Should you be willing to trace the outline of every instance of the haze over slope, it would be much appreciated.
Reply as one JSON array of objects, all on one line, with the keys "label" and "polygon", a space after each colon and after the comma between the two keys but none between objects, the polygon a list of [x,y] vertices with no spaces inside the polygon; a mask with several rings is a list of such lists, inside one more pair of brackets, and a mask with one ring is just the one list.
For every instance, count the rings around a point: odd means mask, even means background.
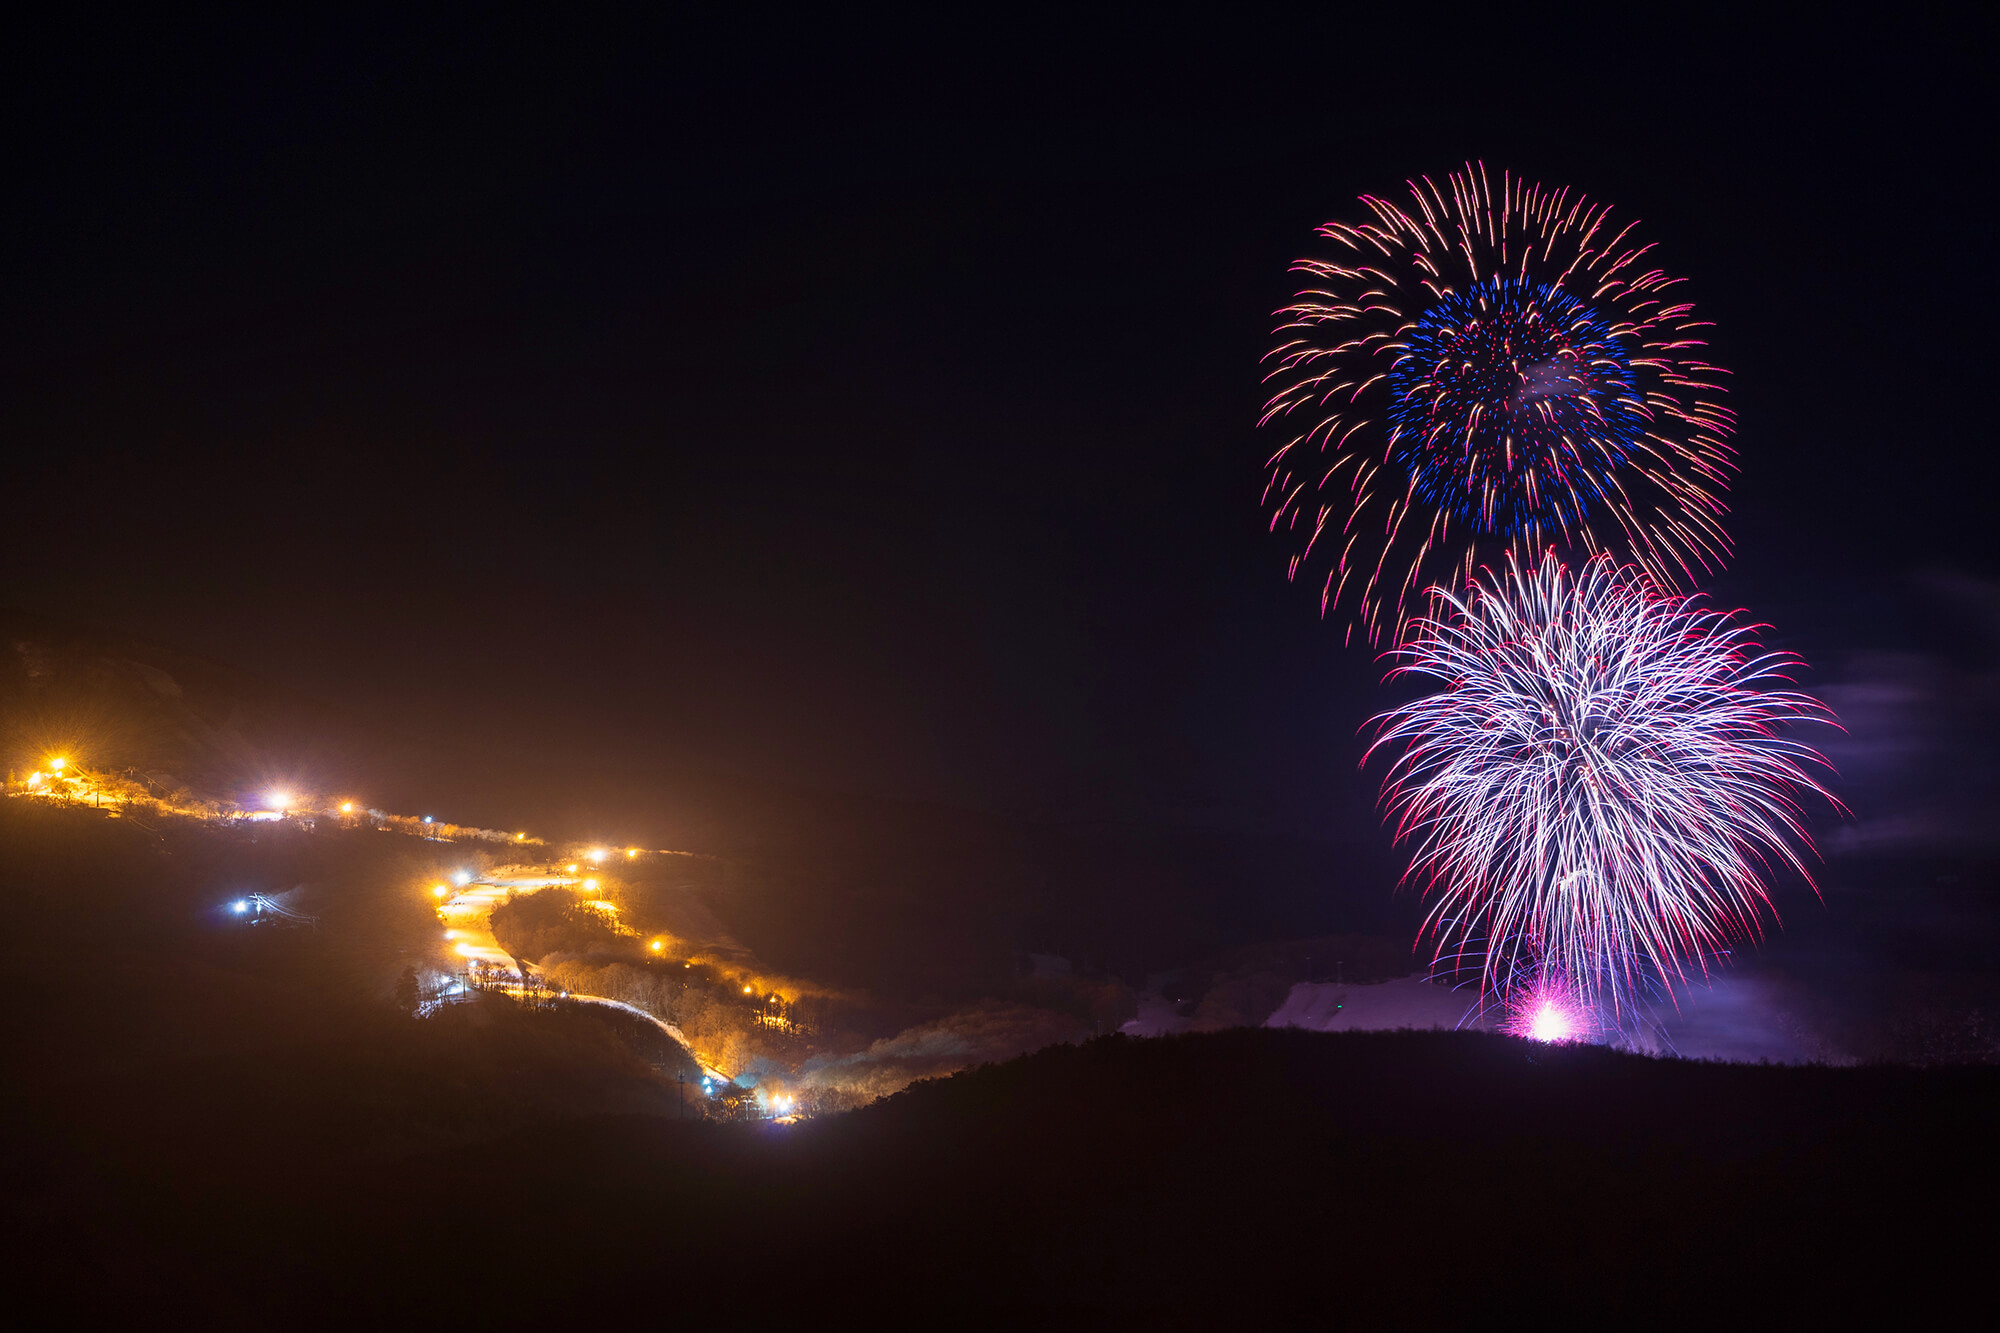
[{"label": "haze over slope", "polygon": [[1217,830],[1051,824],[938,805],[809,790],[722,774],[547,765],[497,733],[479,753],[424,745],[211,662],[38,619],[9,613],[0,668],[0,707],[11,764],[24,769],[58,746],[102,770],[123,770],[215,800],[254,800],[273,784],[489,827],[533,829],[538,835],[673,848],[724,857],[744,869],[714,905],[730,928],[774,967],[834,983],[914,998],[975,996],[1013,978],[1025,953],[1064,955],[1078,968],[1122,974],[1132,981],[1236,943],[1403,925],[1382,851]]}]

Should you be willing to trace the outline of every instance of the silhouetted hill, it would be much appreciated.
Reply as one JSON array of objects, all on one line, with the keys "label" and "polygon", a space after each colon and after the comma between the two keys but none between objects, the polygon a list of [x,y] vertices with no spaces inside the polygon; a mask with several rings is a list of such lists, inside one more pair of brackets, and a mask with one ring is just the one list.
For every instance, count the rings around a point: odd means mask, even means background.
[{"label": "silhouetted hill", "polygon": [[[261,1248],[286,1243],[283,1234],[256,1235],[191,1269],[177,1259],[188,1240],[207,1245],[266,1202],[296,1205],[331,1196],[357,1163],[391,1160],[441,1145],[484,1142],[530,1122],[573,1118],[580,1111],[671,1111],[686,1058],[648,1022],[599,1008],[530,1011],[503,1000],[457,1004],[421,1021],[393,1002],[398,950],[435,937],[436,919],[409,891],[446,851],[416,839],[357,830],[309,834],[285,827],[227,828],[173,818],[151,826],[32,801],[0,801],[0,974],[9,979],[10,1009],[0,1056],[10,1073],[0,1157],[5,1239],[13,1264],[36,1274],[22,1309],[66,1310],[75,1324],[104,1300],[132,1313],[207,1311],[230,1323],[235,1279]],[[321,928],[249,927],[224,906],[238,892],[298,884],[320,914]],[[311,1192],[292,1199],[284,1191],[309,1177]]]},{"label": "silhouetted hill", "polygon": [[[138,1319],[263,1328],[450,1321],[487,1308],[535,1325],[664,1316],[918,1323],[1206,1327],[1274,1317],[1281,1326],[1407,1326],[1522,1309],[1561,1319],[1801,1318],[1891,1298],[1903,1323],[1977,1282],[1983,1270],[1956,1257],[1985,1237],[2000,1069],[1703,1065],[1464,1033],[1333,1034],[1245,1029],[1150,1041],[1109,1038],[969,1071],[847,1116],[791,1125],[725,1126],[678,1119],[675,1059],[651,1027],[590,1010],[473,1003],[421,1021],[395,1010],[368,941],[393,938],[433,844],[357,830],[146,828],[79,809],[0,802],[0,969],[10,980],[3,1237],[29,1309],[57,1299],[75,1323]],[[217,911],[224,885],[239,876],[336,885],[321,931],[231,928]]]},{"label": "silhouetted hill", "polygon": [[1470,1034],[1320,1034],[1240,1030],[1150,1042],[1108,1037],[919,1086],[875,1108],[801,1126],[722,1127],[627,1115],[542,1124],[478,1148],[426,1154],[328,1179],[309,1162],[288,1162],[257,1191],[193,1182],[200,1226],[146,1239],[136,1255],[177,1273],[184,1290],[254,1322],[451,1318],[485,1298],[530,1322],[642,1318],[684,1301],[740,1318],[920,1325],[1206,1328],[1270,1318],[1285,1327],[1422,1327],[1531,1310],[1536,1322],[1798,1319],[1885,1306],[1899,1321],[1922,1318],[1977,1289],[2000,1073],[1987,1069],[1796,1069],[1688,1064]]}]

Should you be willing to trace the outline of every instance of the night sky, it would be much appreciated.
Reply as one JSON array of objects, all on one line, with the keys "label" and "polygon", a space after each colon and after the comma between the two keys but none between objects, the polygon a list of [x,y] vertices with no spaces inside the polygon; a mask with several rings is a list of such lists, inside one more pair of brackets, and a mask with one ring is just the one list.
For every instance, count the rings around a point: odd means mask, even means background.
[{"label": "night sky", "polygon": [[[670,19],[553,28],[448,22],[98,26],[37,33],[10,56],[5,300],[9,517],[0,601],[237,664],[421,741],[502,747],[537,764],[684,765],[826,788],[1034,813],[1316,833],[1374,820],[1357,730],[1383,702],[1374,661],[1284,578],[1285,548],[1263,528],[1259,358],[1315,224],[1470,158],[1606,199],[1638,219],[1711,319],[1742,422],[1731,525],[1739,556],[1715,592],[1773,622],[1863,736],[1961,746],[1931,781],[1977,788],[1992,760],[1962,747],[1992,722],[1995,610],[1993,31],[1967,14],[1756,30],[1671,7],[1607,28],[1598,10],[1540,18],[1504,8],[1442,47],[1442,15],[1398,27],[1325,10],[1319,19],[1215,26],[1210,14],[1134,9],[1115,19],[764,20],[700,31]],[[1914,759],[1852,749],[1854,829],[1880,826]]]}]

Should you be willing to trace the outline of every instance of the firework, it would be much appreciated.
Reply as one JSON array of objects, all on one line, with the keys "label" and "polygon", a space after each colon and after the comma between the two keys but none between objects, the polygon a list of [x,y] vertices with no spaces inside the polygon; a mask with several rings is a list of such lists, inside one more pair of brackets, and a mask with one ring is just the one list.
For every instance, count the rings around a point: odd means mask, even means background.
[{"label": "firework", "polygon": [[1534,979],[1518,989],[1508,998],[1503,1031],[1545,1043],[1579,1041],[1592,1036],[1594,1024],[1587,1005],[1580,1003],[1571,985],[1558,974],[1548,974]]},{"label": "firework", "polygon": [[1574,573],[1550,554],[1528,569],[1511,559],[1504,577],[1484,572],[1460,596],[1436,592],[1431,618],[1416,620],[1392,674],[1437,679],[1445,688],[1380,716],[1375,746],[1399,750],[1385,779],[1384,800],[1415,852],[1409,873],[1434,899],[1424,930],[1439,937],[1438,957],[1482,955],[1482,988],[1500,994],[1559,977],[1582,1004],[1622,1014],[1642,991],[1682,983],[1733,939],[1756,936],[1769,901],[1761,873],[1778,864],[1809,878],[1802,796],[1830,797],[1809,770],[1825,760],[1781,731],[1790,723],[1832,720],[1828,709],[1783,684],[1797,658],[1760,650],[1751,625],[1655,588],[1643,572],[1600,555]]},{"label": "firework", "polygon": [[1320,227],[1333,254],[1296,263],[1313,284],[1280,313],[1279,344],[1266,356],[1272,393],[1262,419],[1295,432],[1269,460],[1265,497],[1273,528],[1292,537],[1291,577],[1322,578],[1321,610],[1350,606],[1370,640],[1398,642],[1430,585],[1462,586],[1475,567],[1500,564],[1508,550],[1532,559],[1549,545],[1582,558],[1606,550],[1640,566],[1662,588],[1682,588],[1727,561],[1721,494],[1732,470],[1732,414],[1721,403],[1723,371],[1701,359],[1703,323],[1629,223],[1584,197],[1501,176],[1496,191],[1483,166],[1470,166],[1444,183],[1412,182],[1407,202],[1362,196],[1370,220]]}]

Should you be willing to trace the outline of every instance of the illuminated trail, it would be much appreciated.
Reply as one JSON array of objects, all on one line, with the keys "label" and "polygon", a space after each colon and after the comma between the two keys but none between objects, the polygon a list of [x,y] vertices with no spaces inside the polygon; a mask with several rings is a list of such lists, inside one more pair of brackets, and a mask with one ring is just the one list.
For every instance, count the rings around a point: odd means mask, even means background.
[{"label": "illuminated trail", "polygon": [[[438,906],[438,917],[446,925],[446,942],[454,956],[468,963],[476,961],[509,974],[537,971],[532,963],[516,959],[503,948],[491,930],[490,913],[510,896],[533,893],[548,887],[578,887],[578,879],[566,875],[503,873],[464,884]],[[705,1060],[677,1026],[633,1005],[613,998],[565,992],[565,1000],[610,1007],[643,1018],[676,1042],[705,1075],[728,1083],[734,1079]],[[501,988],[502,992],[521,999],[529,993],[522,985]]]},{"label": "illuminated trail", "polygon": [[[5,785],[6,797],[93,808],[113,817],[131,817],[134,809],[215,825],[294,823],[309,829],[322,820],[339,829],[374,829],[441,842],[490,843],[521,850],[542,849],[554,853],[545,840],[528,834],[457,825],[427,815],[398,815],[350,798],[308,793],[291,786],[275,786],[256,793],[250,801],[169,800],[117,774],[95,773],[66,753],[47,755],[25,778]],[[475,878],[469,869],[435,884],[432,890],[451,972],[486,972],[516,979],[516,984],[490,988],[518,999],[530,994],[525,981],[540,974],[534,965],[511,955],[492,932],[491,912],[508,898],[555,886],[590,891],[597,885],[592,873],[649,855],[691,855],[684,852],[602,844],[574,844],[569,851],[576,859],[560,871],[534,871],[518,865]],[[609,997],[563,992],[565,1000],[610,1007],[644,1019],[673,1040],[708,1079],[730,1084],[736,1080],[704,1058],[678,1027],[638,1007]],[[254,894],[230,900],[222,909],[232,918],[280,919],[317,926],[318,918],[293,913],[268,896]],[[696,935],[729,952],[742,950],[714,921],[698,922],[712,928]],[[609,901],[595,904],[616,913]]]},{"label": "illuminated trail", "polygon": [[724,1082],[733,1082],[732,1077],[704,1060],[677,1026],[661,1019],[641,1008],[612,998],[572,993],[565,998],[577,1002],[611,1007],[647,1020],[679,1044],[705,1077]]}]

